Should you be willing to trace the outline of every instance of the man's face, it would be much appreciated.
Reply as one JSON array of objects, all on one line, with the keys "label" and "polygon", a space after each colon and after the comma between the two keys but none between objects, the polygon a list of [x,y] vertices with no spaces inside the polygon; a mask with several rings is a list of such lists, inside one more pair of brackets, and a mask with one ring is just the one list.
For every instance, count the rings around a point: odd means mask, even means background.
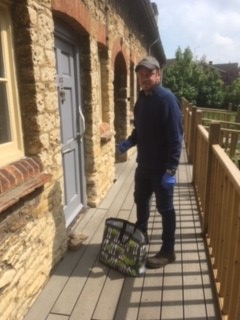
[{"label": "man's face", "polygon": [[160,71],[157,69],[151,70],[145,67],[140,67],[137,73],[139,84],[142,89],[142,90],[147,91],[151,90],[154,87],[160,82]]}]

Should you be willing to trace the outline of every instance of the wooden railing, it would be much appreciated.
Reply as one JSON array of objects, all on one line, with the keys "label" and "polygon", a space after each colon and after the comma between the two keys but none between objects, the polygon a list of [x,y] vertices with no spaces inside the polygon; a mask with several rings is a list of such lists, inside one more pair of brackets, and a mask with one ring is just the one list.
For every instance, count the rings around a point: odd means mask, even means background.
[{"label": "wooden railing", "polygon": [[[184,121],[184,130],[185,140],[189,161],[192,163],[194,155],[195,135],[197,125],[201,124],[208,130],[211,122],[216,121],[218,122],[220,127],[219,140],[218,142],[220,145],[239,168],[240,170],[240,108],[238,108],[238,112],[230,112],[226,110],[220,110],[218,114],[215,108],[212,112],[208,109],[198,108],[189,104],[184,98],[182,102]],[[234,121],[226,121],[222,119],[231,119]],[[211,115],[214,120],[210,119],[210,115]]]},{"label": "wooden railing", "polygon": [[[240,170],[240,123],[237,123],[222,121],[219,122],[220,126],[220,130],[219,143],[221,147],[222,147],[232,160],[237,166]],[[205,128],[209,129],[209,126],[211,122],[209,122],[209,120],[207,125],[206,119],[202,119],[202,122]]]},{"label": "wooden railing", "polygon": [[215,109],[203,108],[199,108],[203,113],[203,117],[207,119],[223,121],[235,122],[236,120],[236,112],[234,112],[227,110]]},{"label": "wooden railing", "polygon": [[202,111],[189,106],[186,109],[183,105],[184,119],[184,129],[187,152],[190,157],[193,168],[193,183],[201,217],[202,228],[203,234],[206,238],[207,247],[209,252],[220,307],[222,314],[222,319],[235,320],[240,320],[240,171],[230,158],[221,145],[226,138],[222,138],[221,123],[212,121],[206,129],[202,124]]}]

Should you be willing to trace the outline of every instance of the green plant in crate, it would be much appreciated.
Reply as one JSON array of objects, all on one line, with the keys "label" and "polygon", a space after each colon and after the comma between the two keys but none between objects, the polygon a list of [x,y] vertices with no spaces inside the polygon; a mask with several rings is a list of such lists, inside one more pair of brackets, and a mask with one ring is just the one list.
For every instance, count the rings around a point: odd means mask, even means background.
[{"label": "green plant in crate", "polygon": [[124,264],[127,266],[133,266],[135,263],[135,259],[132,257],[126,256],[126,254],[123,258]]}]

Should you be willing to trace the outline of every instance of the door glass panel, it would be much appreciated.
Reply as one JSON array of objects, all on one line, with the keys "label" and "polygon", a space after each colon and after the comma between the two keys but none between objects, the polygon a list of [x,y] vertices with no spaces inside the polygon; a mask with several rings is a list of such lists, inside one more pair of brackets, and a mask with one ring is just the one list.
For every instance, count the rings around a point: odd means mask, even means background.
[{"label": "door glass panel", "polygon": [[1,96],[0,103],[0,144],[2,144],[11,141],[11,136],[9,119],[9,115],[8,108],[6,91],[6,87],[5,83],[1,83],[0,81],[0,98]]}]

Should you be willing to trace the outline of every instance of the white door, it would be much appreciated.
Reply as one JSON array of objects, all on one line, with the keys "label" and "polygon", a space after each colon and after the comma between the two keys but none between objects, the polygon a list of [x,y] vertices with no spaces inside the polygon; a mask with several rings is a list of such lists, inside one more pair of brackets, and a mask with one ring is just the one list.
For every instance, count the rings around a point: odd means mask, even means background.
[{"label": "white door", "polygon": [[64,188],[65,192],[64,197],[64,211],[67,227],[71,223],[85,205],[85,190],[83,146],[82,136],[84,132],[84,120],[81,109],[80,100],[79,65],[79,53],[75,43],[68,38],[62,37],[56,31],[55,42],[55,48],[57,64],[57,81],[59,96],[59,107],[61,122],[62,156],[64,175]]}]

